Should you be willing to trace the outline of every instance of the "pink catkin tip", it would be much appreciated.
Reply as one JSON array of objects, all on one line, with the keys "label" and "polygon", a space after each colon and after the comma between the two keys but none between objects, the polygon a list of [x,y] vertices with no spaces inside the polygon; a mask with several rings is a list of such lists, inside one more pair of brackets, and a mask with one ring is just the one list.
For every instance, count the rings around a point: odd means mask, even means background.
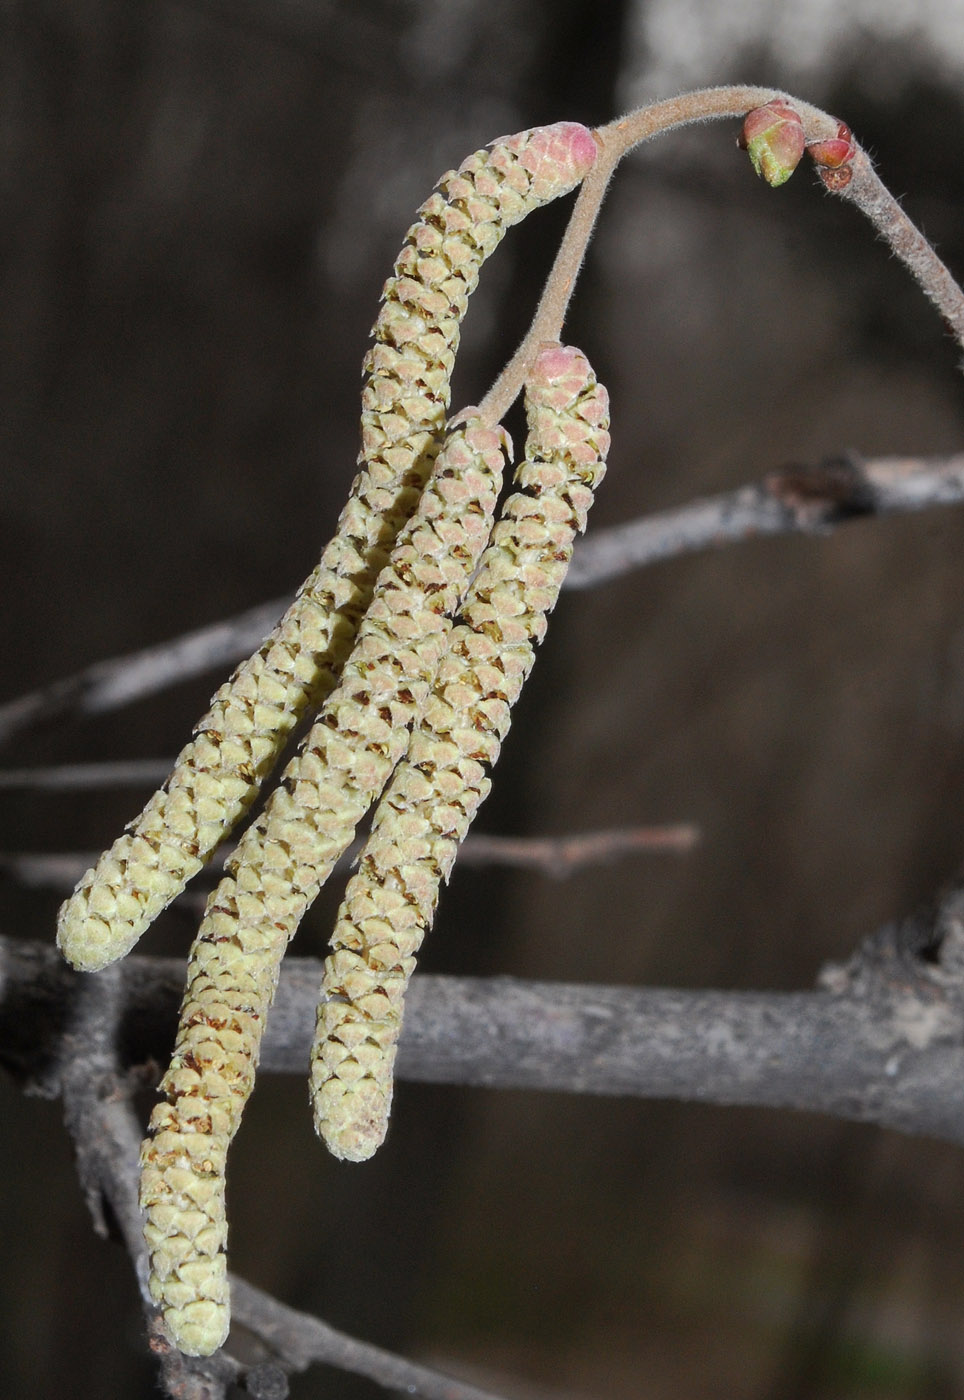
[{"label": "pink catkin tip", "polygon": [[532,364],[527,379],[529,390],[541,400],[560,410],[572,403],[587,386],[592,372],[588,360],[581,350],[554,342],[547,342],[539,350]]},{"label": "pink catkin tip", "polygon": [[599,149],[590,131],[579,123],[561,122],[525,133],[507,142],[510,147],[517,142],[521,162],[532,178],[533,191],[539,198],[547,199],[572,187],[583,179],[595,163]]}]

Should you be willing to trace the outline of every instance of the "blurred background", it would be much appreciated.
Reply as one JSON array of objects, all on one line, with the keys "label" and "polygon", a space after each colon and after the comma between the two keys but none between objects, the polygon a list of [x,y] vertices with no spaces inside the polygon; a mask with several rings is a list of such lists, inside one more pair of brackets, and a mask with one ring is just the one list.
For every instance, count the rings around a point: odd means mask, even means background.
[{"label": "blurred background", "polygon": [[[107,657],[163,640],[293,590],[317,559],[354,475],[360,366],[381,287],[413,214],[441,172],[499,134],[564,117],[598,125],[634,104],[726,80],[781,85],[845,118],[954,271],[964,272],[964,10],[951,3],[645,0],[164,0],[6,0],[0,6],[0,645],[0,702]],[[232,1267],[295,1307],[522,1400],[790,1400],[964,1395],[964,1159],[956,1148],[804,1115],[401,1084],[389,1143],[370,1165],[336,1165],[313,1138],[301,1081],[264,1077],[231,1155]],[[561,601],[479,828],[520,835],[683,820],[699,824],[702,844],[688,856],[642,855],[558,881],[495,869],[456,871],[422,964],[437,971],[665,986],[801,989],[881,923],[910,912],[961,871],[964,770],[964,514],[949,509],[844,528],[830,538],[765,540],[656,567]],[[728,123],[665,138],[628,159],[616,178],[567,328],[612,390],[614,445],[594,529],[833,453],[936,454],[960,449],[964,405],[955,352],[936,315],[853,209],[826,196],[807,169],[775,193],[755,179]],[[0,1081],[0,1393],[22,1400],[156,1395],[127,1258],[91,1234],[57,1104],[26,1100]],[[512,233],[485,272],[466,324],[453,405],[476,401],[524,332],[568,209],[554,206]],[[61,725],[2,756],[8,766],[174,756],[221,678],[211,674],[101,719]],[[110,841],[150,793],[0,793],[0,844],[9,852],[95,851]],[[2,932],[50,942],[59,895],[4,880]],[[372,1400],[376,1387],[321,1368],[293,1380],[293,1396]],[[196,910],[175,907],[149,937],[148,951],[184,953]],[[295,949],[321,953],[340,892],[322,897]]]}]

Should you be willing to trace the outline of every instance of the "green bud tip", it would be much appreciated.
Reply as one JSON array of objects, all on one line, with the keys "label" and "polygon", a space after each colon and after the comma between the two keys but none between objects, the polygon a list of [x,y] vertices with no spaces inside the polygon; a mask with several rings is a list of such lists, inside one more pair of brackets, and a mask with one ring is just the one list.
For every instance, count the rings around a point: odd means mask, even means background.
[{"label": "green bud tip", "polygon": [[749,112],[744,121],[739,143],[747,151],[755,171],[774,188],[787,181],[802,157],[805,146],[805,137],[801,118],[789,102],[782,98],[774,98],[769,102]]}]

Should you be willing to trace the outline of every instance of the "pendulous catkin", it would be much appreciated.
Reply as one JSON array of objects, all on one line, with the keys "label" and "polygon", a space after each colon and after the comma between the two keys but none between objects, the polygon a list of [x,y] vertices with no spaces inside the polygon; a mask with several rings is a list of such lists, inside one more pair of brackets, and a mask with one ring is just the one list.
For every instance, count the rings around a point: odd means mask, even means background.
[{"label": "pendulous catkin", "polygon": [[150,1288],[178,1347],[189,1354],[208,1354],[224,1342],[229,1317],[226,1269],[225,1157],[253,1083],[265,1020],[272,1001],[285,948],[305,912],[404,751],[412,721],[426,699],[458,606],[490,534],[502,474],[504,434],[472,418],[446,440],[412,520],[403,530],[378,583],[341,678],[260,818],[243,836],[226,877],[211,897],[189,959],[188,980],[172,1063],[160,1086],[167,1099],[155,1108],[142,1152],[141,1197],[151,1264]]},{"label": "pendulous catkin", "polygon": [[575,534],[582,529],[609,450],[608,397],[581,351],[549,343],[539,352],[527,379],[528,436],[525,461],[516,476],[518,491],[508,499],[452,633],[428,702],[415,727],[408,750],[378,806],[358,872],[350,879],[335,927],[326,966],[312,1058],[311,1089],[316,1128],[336,1157],[357,1161],[369,1158],[385,1138],[391,1102],[395,1052],[402,1021],[403,998],[424,933],[432,923],[441,883],[447,880],[460,845],[491,784],[486,772],[496,761],[517,699],[567,569]]},{"label": "pendulous catkin", "polygon": [[383,305],[372,332],[375,343],[365,359],[360,470],[333,539],[276,629],[218,692],[167,780],[127,830],[84,876],[59,913],[57,941],[68,962],[92,972],[125,955],[155,918],[186,885],[247,810],[299,717],[332,691],[398,531],[413,512],[436,453],[449,400],[449,385],[463,316],[483,263],[509,228],[539,206],[568,192],[586,176],[598,150],[586,127],[563,122],[506,138],[468,158],[458,170],[447,174],[419,212],[383,292]]}]

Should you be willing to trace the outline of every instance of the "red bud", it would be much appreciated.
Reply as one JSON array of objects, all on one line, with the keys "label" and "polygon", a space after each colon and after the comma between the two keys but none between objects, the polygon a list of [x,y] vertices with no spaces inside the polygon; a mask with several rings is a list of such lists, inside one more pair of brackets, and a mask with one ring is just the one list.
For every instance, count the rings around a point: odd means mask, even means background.
[{"label": "red bud", "polygon": [[839,122],[836,137],[811,143],[805,148],[818,166],[834,170],[850,163],[856,153],[856,148],[849,126]]}]

